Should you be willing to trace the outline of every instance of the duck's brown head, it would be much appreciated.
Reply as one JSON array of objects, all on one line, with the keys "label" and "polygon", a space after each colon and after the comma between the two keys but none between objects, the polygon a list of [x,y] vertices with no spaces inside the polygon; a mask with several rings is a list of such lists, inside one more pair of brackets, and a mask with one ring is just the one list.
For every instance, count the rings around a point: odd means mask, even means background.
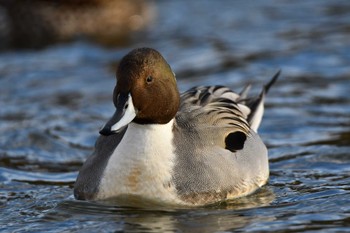
[{"label": "duck's brown head", "polygon": [[130,51],[120,62],[117,72],[117,84],[114,90],[113,101],[117,111],[100,132],[101,134],[106,135],[112,134],[117,132],[122,128],[132,122],[140,124],[165,124],[175,117],[178,110],[180,98],[174,74],[169,65],[159,52],[150,48],[141,48]]}]

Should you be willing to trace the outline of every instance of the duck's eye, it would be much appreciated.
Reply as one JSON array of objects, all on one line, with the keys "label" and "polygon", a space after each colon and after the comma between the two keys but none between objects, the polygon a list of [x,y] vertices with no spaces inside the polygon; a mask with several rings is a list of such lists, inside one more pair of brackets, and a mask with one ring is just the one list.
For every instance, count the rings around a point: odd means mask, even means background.
[{"label": "duck's eye", "polygon": [[152,76],[148,76],[146,79],[146,81],[148,84],[152,82],[153,81],[153,77]]}]

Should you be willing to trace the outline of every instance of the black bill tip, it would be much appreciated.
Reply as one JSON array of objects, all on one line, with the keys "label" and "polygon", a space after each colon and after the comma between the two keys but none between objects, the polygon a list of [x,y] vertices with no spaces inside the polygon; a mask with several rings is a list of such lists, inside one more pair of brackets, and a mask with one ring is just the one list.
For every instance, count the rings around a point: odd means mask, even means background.
[{"label": "black bill tip", "polygon": [[100,133],[100,134],[104,136],[108,136],[116,133],[112,131],[111,128],[111,127],[106,126],[98,132]]}]

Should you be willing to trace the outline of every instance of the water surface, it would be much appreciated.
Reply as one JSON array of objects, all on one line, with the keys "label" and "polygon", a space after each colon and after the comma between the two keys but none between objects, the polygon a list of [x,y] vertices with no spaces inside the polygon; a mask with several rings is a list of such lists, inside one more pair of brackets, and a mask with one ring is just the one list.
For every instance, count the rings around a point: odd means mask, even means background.
[{"label": "water surface", "polygon": [[[158,16],[147,32],[136,36],[127,48],[108,48],[82,41],[53,45],[41,50],[14,50],[0,53],[0,230],[6,232],[87,232],[188,232],[283,231],[287,232],[314,231],[346,232],[350,230],[350,1],[278,1],[271,0],[258,2],[238,1],[156,1]],[[130,48],[148,46],[158,49],[165,56],[177,75],[179,87],[183,91],[195,85],[222,84],[238,91],[247,83],[253,83],[253,93],[258,93],[261,87],[278,69],[282,69],[282,75],[267,97],[265,115],[259,132],[269,149],[271,174],[269,183],[253,195],[213,206],[190,209],[172,209],[168,208],[140,209],[101,203],[75,201],[72,195],[72,188],[79,168],[92,150],[99,129],[114,111],[111,100],[113,87],[115,83],[114,75],[117,62]]]}]

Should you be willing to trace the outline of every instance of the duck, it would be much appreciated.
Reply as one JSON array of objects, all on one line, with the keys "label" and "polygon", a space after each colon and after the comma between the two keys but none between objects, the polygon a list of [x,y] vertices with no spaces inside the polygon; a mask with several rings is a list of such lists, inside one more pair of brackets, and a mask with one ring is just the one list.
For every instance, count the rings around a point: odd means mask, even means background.
[{"label": "duck", "polygon": [[203,206],[222,202],[251,194],[267,183],[269,178],[268,150],[257,132],[263,116],[265,96],[280,74],[279,70],[264,87],[258,96],[248,97],[250,85],[246,86],[239,94],[224,86],[196,86],[180,95],[175,74],[165,59],[157,50],[150,48],[136,48],[121,59],[116,73],[117,81],[113,93],[113,101],[116,111],[100,131],[93,153],[89,156],[79,171],[74,187],[74,197],[79,200],[117,200],[124,205],[135,205],[146,203],[182,206]]},{"label": "duck", "polygon": [[52,44],[63,43],[74,41],[85,41],[94,42],[104,46],[117,47],[128,44],[134,36],[146,30],[153,21],[157,12],[154,4],[150,1],[136,0],[131,1],[119,0],[62,0],[58,1],[36,0],[25,1],[21,0],[0,0],[0,49],[7,49],[11,48],[22,49],[40,49]]}]

